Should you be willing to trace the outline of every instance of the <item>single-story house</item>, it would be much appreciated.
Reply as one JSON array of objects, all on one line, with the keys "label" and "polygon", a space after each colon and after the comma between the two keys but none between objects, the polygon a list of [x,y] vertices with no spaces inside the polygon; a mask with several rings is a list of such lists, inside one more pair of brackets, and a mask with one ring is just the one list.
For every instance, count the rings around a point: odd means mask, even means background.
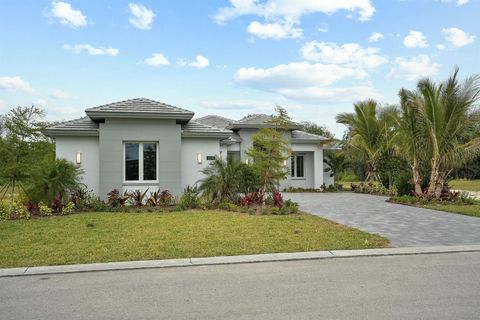
[{"label": "single-story house", "polygon": [[[260,128],[270,125],[264,122],[270,118],[266,115],[251,115],[237,121],[213,115],[195,119],[193,112],[163,103],[143,98],[117,102],[86,109],[86,117],[61,123],[48,128],[45,133],[56,140],[56,158],[64,158],[77,164],[83,169],[82,182],[95,194],[104,197],[113,189],[124,191],[169,189],[173,195],[179,195],[186,185],[193,185],[204,176],[201,172],[210,162],[217,158],[226,159],[230,157],[245,162],[249,161],[245,152],[252,146],[251,136]],[[281,183],[281,188],[290,187],[318,188],[324,183],[328,185],[334,182],[328,173],[324,172],[323,154],[325,138],[302,131],[300,125],[294,124],[286,132],[291,142],[292,156],[290,162],[285,163],[292,174]]]}]

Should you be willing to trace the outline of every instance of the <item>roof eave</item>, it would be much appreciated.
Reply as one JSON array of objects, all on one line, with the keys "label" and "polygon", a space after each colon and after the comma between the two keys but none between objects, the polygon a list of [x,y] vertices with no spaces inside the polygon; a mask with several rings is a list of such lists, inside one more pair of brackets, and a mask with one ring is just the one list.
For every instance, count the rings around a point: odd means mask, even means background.
[{"label": "roof eave", "polygon": [[183,137],[181,138],[209,138],[224,139],[230,137],[231,133],[215,132],[208,133],[208,132],[199,133],[191,132],[182,132],[181,136]]},{"label": "roof eave", "polygon": [[[250,129],[269,128],[278,128],[277,126],[270,124],[232,124],[226,127],[226,129],[231,129],[229,130],[236,129]],[[298,130],[302,128],[302,126],[298,125],[293,125],[288,127],[287,126],[286,130]]]},{"label": "roof eave", "polygon": [[195,114],[193,112],[189,113],[158,113],[136,112],[115,112],[95,111],[86,109],[85,113],[93,120],[99,120],[107,118],[126,118],[133,119],[131,118],[138,119],[162,119],[185,120],[191,120]]},{"label": "roof eave", "polygon": [[46,136],[54,138],[54,137],[65,136],[99,136],[99,134],[98,130],[76,130],[56,129],[47,129],[43,131]]}]

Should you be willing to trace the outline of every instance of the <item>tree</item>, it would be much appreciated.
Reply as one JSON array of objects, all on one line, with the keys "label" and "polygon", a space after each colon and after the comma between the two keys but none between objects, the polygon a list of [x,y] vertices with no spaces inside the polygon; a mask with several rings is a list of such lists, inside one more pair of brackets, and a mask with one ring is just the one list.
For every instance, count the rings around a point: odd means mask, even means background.
[{"label": "tree", "polygon": [[452,75],[445,81],[437,84],[428,79],[420,80],[417,86],[418,98],[410,100],[417,108],[427,131],[428,142],[431,147],[431,171],[427,196],[431,197],[440,198],[449,171],[465,163],[469,160],[480,154],[480,137],[467,137],[478,124],[480,117],[479,111],[474,109],[474,103],[480,99],[480,76],[473,76],[468,78],[461,84],[458,78],[458,68],[456,68]]},{"label": "tree", "polygon": [[213,202],[220,203],[226,200],[233,202],[237,202],[238,198],[240,176],[241,174],[241,162],[231,159],[227,161],[217,159],[201,171],[206,176],[199,181],[200,185],[199,190],[200,191]]},{"label": "tree", "polygon": [[371,182],[378,178],[377,173],[377,164],[382,152],[390,147],[392,141],[394,128],[393,121],[396,111],[391,107],[387,107],[380,109],[377,102],[373,100],[367,100],[354,104],[354,113],[343,113],[336,116],[337,123],[341,123],[347,126],[349,131],[348,136],[348,143],[354,148],[358,150],[364,155],[367,160],[368,168],[368,172],[367,179]]},{"label": "tree", "polygon": [[290,141],[287,137],[287,130],[294,124],[285,109],[277,105],[275,109],[276,114],[272,116],[268,123],[273,125],[273,128],[260,128],[257,133],[252,136],[253,146],[246,151],[247,156],[253,158],[253,168],[259,178],[262,195],[268,191],[278,188],[279,181],[287,177],[288,170],[284,163],[291,157]]},{"label": "tree", "polygon": [[317,125],[317,124],[313,122],[304,121],[300,124],[303,126],[303,130],[309,133],[319,135],[325,137],[329,139],[334,139],[334,136],[332,132],[325,126],[321,125]]},{"label": "tree", "polygon": [[425,159],[429,145],[426,140],[426,135],[425,124],[418,108],[415,102],[420,98],[416,92],[411,91],[404,89],[399,90],[400,104],[400,114],[395,119],[397,131],[394,141],[395,148],[398,154],[408,162],[412,173],[412,179],[414,187],[414,192],[417,197],[423,196],[421,184],[422,180],[421,171],[421,162]]},{"label": "tree", "polygon": [[323,161],[327,166],[327,167],[324,172],[328,172],[330,173],[330,177],[335,177],[336,179],[341,180],[341,174],[345,172],[349,166],[349,164],[344,153],[343,152],[339,152],[333,151],[335,152],[328,152],[325,157]]}]

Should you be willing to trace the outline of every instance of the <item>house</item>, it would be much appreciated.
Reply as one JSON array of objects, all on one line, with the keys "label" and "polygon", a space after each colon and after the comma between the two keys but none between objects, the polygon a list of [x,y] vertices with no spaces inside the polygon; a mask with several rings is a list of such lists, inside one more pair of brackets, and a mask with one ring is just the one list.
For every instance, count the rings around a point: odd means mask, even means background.
[{"label": "house", "polygon": [[[97,195],[104,196],[114,188],[122,191],[168,189],[175,195],[179,195],[185,186],[194,184],[203,177],[201,170],[207,167],[210,162],[218,157],[223,159],[232,158],[247,162],[246,150],[252,146],[251,136],[260,128],[270,126],[265,122],[270,117],[266,115],[252,115],[237,121],[217,116],[208,116],[193,120],[194,112],[163,103],[146,99],[132,99],[85,109],[86,117],[58,124],[47,129],[45,133],[56,140],[56,156],[74,162],[82,168],[82,182]],[[293,152],[291,162],[285,163],[292,175],[280,183],[282,188],[288,187],[319,188],[324,182],[328,185],[332,182],[329,174],[324,172],[323,155],[323,144],[326,138],[301,131],[300,125],[294,124],[284,132],[290,140]]]}]

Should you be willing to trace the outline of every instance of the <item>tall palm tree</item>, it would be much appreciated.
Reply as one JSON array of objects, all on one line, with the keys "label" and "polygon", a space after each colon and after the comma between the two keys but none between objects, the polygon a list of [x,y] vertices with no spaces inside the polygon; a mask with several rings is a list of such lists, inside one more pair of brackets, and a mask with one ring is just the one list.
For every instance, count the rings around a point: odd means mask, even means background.
[{"label": "tall palm tree", "polygon": [[431,170],[430,181],[427,195],[439,198],[445,183],[447,172],[455,167],[464,163],[480,153],[480,137],[465,139],[472,129],[480,120],[479,111],[475,110],[474,103],[480,99],[480,76],[473,76],[468,78],[461,84],[458,78],[458,67],[446,81],[437,84],[428,79],[420,80],[416,88],[422,97],[414,100],[425,124],[431,149]]},{"label": "tall palm tree", "polygon": [[420,98],[417,92],[404,89],[399,90],[400,104],[400,113],[395,120],[397,128],[394,141],[394,146],[397,153],[407,161],[411,169],[414,186],[414,192],[417,197],[423,196],[421,185],[422,178],[420,172],[420,166],[422,159],[424,159],[427,152],[428,143],[426,143],[426,134],[425,125],[415,102]]},{"label": "tall palm tree", "polygon": [[393,120],[396,112],[394,107],[379,108],[378,103],[374,100],[367,100],[354,104],[354,113],[344,113],[337,115],[336,119],[338,123],[346,125],[349,130],[349,142],[351,146],[361,151],[366,156],[368,164],[368,171],[367,180],[373,182],[377,178],[377,164],[383,150],[390,147],[393,136]]}]

